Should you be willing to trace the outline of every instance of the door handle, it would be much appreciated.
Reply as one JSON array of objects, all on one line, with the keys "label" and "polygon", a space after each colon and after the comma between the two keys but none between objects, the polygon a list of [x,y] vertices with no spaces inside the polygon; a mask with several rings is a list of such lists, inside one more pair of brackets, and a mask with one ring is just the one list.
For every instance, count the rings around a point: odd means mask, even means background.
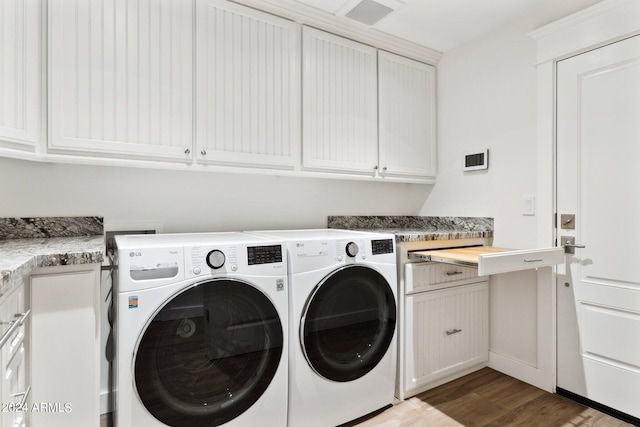
[{"label": "door handle", "polygon": [[576,244],[575,242],[575,238],[570,236],[562,236],[561,239],[561,246],[565,248],[565,253],[572,254],[576,253],[575,252],[575,248],[584,248],[587,246],[580,244]]}]

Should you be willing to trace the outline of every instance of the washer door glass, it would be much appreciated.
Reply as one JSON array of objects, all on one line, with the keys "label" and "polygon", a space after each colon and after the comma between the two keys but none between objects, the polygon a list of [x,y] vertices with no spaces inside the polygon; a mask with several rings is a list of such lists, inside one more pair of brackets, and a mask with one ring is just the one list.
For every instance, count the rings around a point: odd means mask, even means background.
[{"label": "washer door glass", "polygon": [[330,380],[342,382],[351,381],[364,376],[378,364],[387,351],[392,340],[396,322],[396,306],[391,287],[381,274],[370,268],[359,266],[350,266],[337,271],[326,278],[317,286],[308,301],[302,317],[301,332],[301,341],[304,353],[310,366],[321,376]]},{"label": "washer door glass", "polygon": [[136,388],[143,404],[154,417],[168,425],[176,427],[221,425],[239,416],[255,403],[267,389],[278,368],[283,349],[283,330],[277,311],[269,299],[261,292],[247,283],[229,280],[212,280],[185,290],[166,303],[147,326],[139,343],[134,362]]}]

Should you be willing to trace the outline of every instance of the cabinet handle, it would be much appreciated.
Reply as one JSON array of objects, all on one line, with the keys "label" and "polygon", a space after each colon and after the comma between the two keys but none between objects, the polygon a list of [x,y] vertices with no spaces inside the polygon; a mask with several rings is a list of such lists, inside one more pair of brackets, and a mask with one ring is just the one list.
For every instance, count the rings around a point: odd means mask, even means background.
[{"label": "cabinet handle", "polygon": [[541,258],[534,258],[526,259],[525,257],[524,262],[530,263],[533,262],[540,262],[544,260]]},{"label": "cabinet handle", "polygon": [[456,271],[452,272],[446,272],[446,275],[450,276],[462,274],[462,271]]},{"label": "cabinet handle", "polygon": [[191,150],[188,148],[187,147],[184,151],[184,154],[188,154],[187,155],[191,153]]},{"label": "cabinet handle", "polygon": [[206,156],[207,154],[206,150],[202,149],[204,150],[201,150],[201,154],[202,156]]},{"label": "cabinet handle", "polygon": [[446,335],[451,335],[456,334],[460,332],[462,332],[462,330],[460,329],[455,329],[454,327],[454,329],[446,331]]},{"label": "cabinet handle", "polygon": [[12,397],[23,396],[20,402],[17,407],[19,408],[24,406],[27,400],[31,390],[31,386],[28,386],[25,392],[16,393],[9,396]]},{"label": "cabinet handle", "polygon": [[18,314],[19,318],[8,323],[12,326],[0,337],[0,350],[4,346],[9,339],[13,333],[18,327],[22,326],[31,313],[30,309],[24,313]]}]

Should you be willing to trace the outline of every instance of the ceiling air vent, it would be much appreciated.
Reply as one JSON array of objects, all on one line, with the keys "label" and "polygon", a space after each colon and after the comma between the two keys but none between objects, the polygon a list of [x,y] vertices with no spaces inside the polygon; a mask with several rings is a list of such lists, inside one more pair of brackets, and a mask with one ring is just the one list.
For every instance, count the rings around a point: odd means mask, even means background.
[{"label": "ceiling air vent", "polygon": [[402,3],[396,0],[382,0],[378,1],[368,0],[357,0],[347,2],[335,15],[343,16],[362,23],[369,26],[373,25],[402,5]]}]

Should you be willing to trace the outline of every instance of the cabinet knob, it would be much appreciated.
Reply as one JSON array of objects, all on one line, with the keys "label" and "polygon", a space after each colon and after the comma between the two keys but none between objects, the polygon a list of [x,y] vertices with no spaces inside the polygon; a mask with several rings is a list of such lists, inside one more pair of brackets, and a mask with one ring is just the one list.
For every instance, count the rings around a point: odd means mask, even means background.
[{"label": "cabinet knob", "polygon": [[387,171],[387,167],[385,165],[382,169],[383,172],[386,172]]},{"label": "cabinet knob", "polygon": [[373,168],[374,171],[377,171],[379,167],[377,166],[379,165],[375,165]]},{"label": "cabinet knob", "polygon": [[200,150],[202,151],[200,152],[202,156],[206,156],[207,154],[206,150],[202,149],[204,150]]},{"label": "cabinet knob", "polygon": [[188,148],[187,147],[184,151],[184,154],[188,154],[187,155],[191,153],[191,150]]}]

